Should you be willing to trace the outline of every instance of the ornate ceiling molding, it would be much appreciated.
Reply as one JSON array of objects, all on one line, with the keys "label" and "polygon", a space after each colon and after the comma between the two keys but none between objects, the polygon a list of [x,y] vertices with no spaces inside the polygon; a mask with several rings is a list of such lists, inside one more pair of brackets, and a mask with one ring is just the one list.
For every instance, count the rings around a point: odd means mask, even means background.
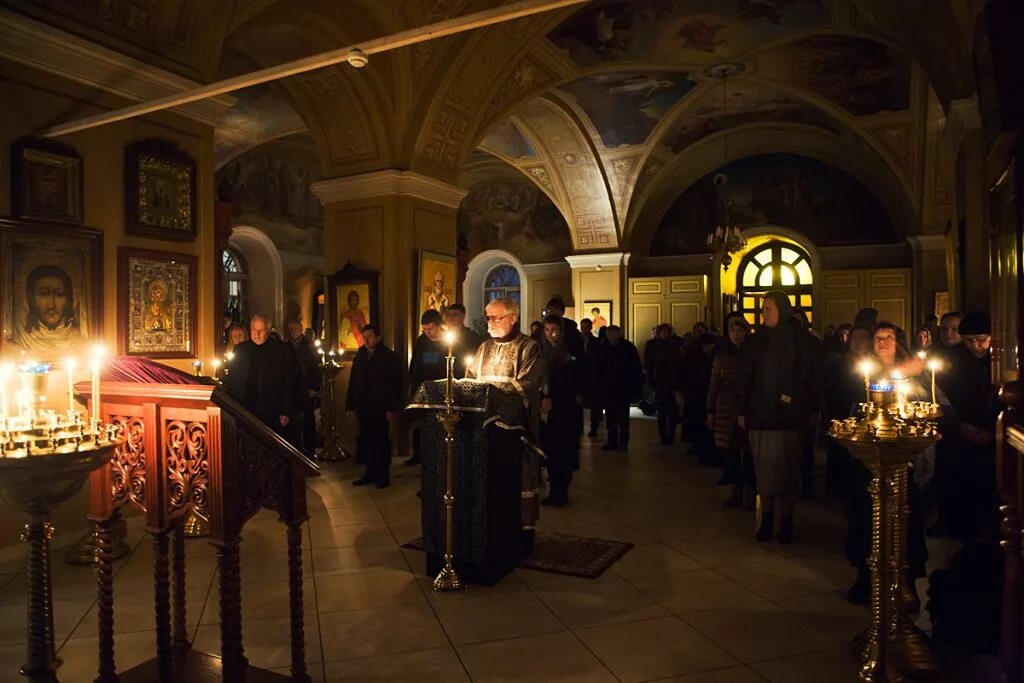
[{"label": "ornate ceiling molding", "polygon": [[363,198],[393,195],[414,197],[452,208],[458,208],[468,190],[413,171],[402,171],[391,169],[382,171],[353,176],[323,180],[312,184],[310,188],[324,206],[334,203]]},{"label": "ornate ceiling molding", "polygon": [[[133,101],[151,100],[197,87],[201,84],[101,46],[20,14],[7,10],[0,10],[0,57],[78,82]],[[234,97],[223,95],[187,104],[172,110],[192,119],[215,127],[224,114],[237,101]]]},{"label": "ornate ceiling molding", "polygon": [[565,256],[565,259],[569,264],[572,269],[587,268],[593,268],[626,266],[630,263],[631,254],[622,252],[615,252],[611,253],[589,254]]}]

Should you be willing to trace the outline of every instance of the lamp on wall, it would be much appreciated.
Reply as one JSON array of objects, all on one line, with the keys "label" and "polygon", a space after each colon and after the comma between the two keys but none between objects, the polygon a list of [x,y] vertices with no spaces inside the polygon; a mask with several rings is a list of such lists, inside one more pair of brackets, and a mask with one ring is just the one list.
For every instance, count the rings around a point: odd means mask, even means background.
[{"label": "lamp on wall", "polygon": [[[727,271],[733,260],[731,254],[744,249],[748,243],[739,227],[733,224],[731,217],[731,209],[732,201],[725,196],[724,189],[728,177],[723,173],[718,173],[712,181],[717,188],[723,216],[723,222],[707,235],[706,244],[715,254],[720,256],[723,269]],[[727,84],[728,79],[742,74],[745,70],[745,64],[733,62],[726,62],[710,66],[704,72],[707,76],[720,79],[722,83],[723,103],[722,119],[724,130],[723,141],[723,167],[729,162],[728,147],[728,128],[727,115],[728,111]]]}]

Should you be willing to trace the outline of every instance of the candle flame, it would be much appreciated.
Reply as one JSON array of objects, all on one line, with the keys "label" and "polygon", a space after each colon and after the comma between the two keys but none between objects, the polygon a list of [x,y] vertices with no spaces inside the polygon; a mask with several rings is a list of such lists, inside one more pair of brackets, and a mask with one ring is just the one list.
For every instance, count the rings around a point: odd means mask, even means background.
[{"label": "candle flame", "polygon": [[874,367],[874,363],[869,360],[864,360],[859,363],[858,368],[861,374],[862,374],[866,377],[870,375]]},{"label": "candle flame", "polygon": [[471,366],[474,362],[475,358],[471,355],[466,357],[465,362],[466,366]]},{"label": "candle flame", "polygon": [[916,354],[919,359],[924,360],[926,359],[927,355],[926,351],[922,350]]},{"label": "candle flame", "polygon": [[65,367],[69,373],[73,372],[77,366],[77,360],[74,358],[67,358],[65,361]]},{"label": "candle flame", "polygon": [[933,359],[928,362],[928,369],[934,372],[941,370],[943,364],[937,359]]},{"label": "candle flame", "polygon": [[97,344],[92,346],[91,350],[93,358],[97,360],[102,359],[106,354],[106,350],[104,346],[100,344]]},{"label": "candle flame", "polygon": [[228,362],[229,362],[233,359],[235,354],[233,352],[229,352],[225,355]]},{"label": "candle flame", "polygon": [[217,369],[219,369],[222,363],[223,362],[219,359],[213,359],[211,362],[212,367],[216,370]]},{"label": "candle flame", "polygon": [[444,337],[446,344],[450,346],[454,344],[456,340],[455,332],[449,331],[445,333]]}]

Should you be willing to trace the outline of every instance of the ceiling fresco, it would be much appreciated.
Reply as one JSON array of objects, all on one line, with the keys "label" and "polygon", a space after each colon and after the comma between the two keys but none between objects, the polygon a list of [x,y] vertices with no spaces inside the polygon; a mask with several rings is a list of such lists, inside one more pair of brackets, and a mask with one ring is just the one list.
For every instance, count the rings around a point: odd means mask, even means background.
[{"label": "ceiling fresco", "polygon": [[483,149],[513,160],[528,159],[535,159],[538,153],[512,121],[505,119],[492,128],[479,146]]},{"label": "ceiling fresco", "polygon": [[646,70],[586,75],[559,87],[564,93],[578,104],[593,124],[606,148],[642,144],[669,110],[695,87],[696,83],[687,72]]},{"label": "ceiling fresco", "polygon": [[826,113],[792,96],[763,85],[745,82],[727,84],[725,91],[718,85],[707,92],[675,121],[671,130],[662,140],[663,144],[676,154],[703,138],[724,130],[734,128],[747,123],[776,121],[809,124],[835,132],[839,125]]},{"label": "ceiling fresco", "polygon": [[485,250],[499,248],[514,254],[524,263],[539,263],[559,261],[572,252],[572,244],[568,224],[550,199],[532,183],[525,182],[492,182],[479,185],[466,195],[460,206],[458,214],[458,248],[467,250],[470,258]]},{"label": "ceiling fresco", "polygon": [[722,200],[731,201],[731,218],[739,226],[776,225],[796,230],[804,234],[819,246],[839,246],[898,242],[897,236],[885,211],[874,195],[857,180],[843,171],[816,159],[792,154],[772,154],[749,157],[732,162],[708,174],[683,192],[665,215],[656,233],[650,253],[657,256],[706,252],[705,239],[724,220]]},{"label": "ceiling fresco", "polygon": [[631,0],[600,0],[590,3],[549,33],[548,38],[578,65],[585,68],[613,61],[648,61],[702,64],[738,55],[755,46],[809,29],[830,25],[830,14],[825,0],[648,0],[642,3]]},{"label": "ceiling fresco", "polygon": [[807,36],[772,50],[758,58],[758,75],[789,81],[836,104],[855,116],[863,116],[885,111],[901,111],[909,108],[911,65],[909,57],[881,43],[858,37],[837,35]]}]

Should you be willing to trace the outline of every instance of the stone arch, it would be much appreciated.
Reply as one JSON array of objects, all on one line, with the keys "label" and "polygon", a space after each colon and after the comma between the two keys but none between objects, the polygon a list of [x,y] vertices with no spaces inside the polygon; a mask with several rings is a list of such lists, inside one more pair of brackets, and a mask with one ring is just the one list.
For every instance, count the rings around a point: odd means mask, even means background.
[{"label": "stone arch", "polygon": [[462,299],[465,303],[467,310],[467,318],[471,321],[483,315],[484,305],[483,289],[487,275],[495,268],[501,265],[509,265],[515,268],[520,278],[520,300],[524,306],[528,299],[528,281],[524,267],[517,257],[509,252],[499,249],[494,249],[479,253],[469,264],[463,286],[463,294]]},{"label": "stone arch", "polygon": [[831,133],[808,125],[775,123],[745,126],[729,130],[729,155],[723,158],[722,132],[705,138],[687,148],[686,153],[678,155],[666,163],[634,200],[626,222],[623,240],[632,253],[646,254],[662,219],[677,197],[699,179],[726,163],[761,154],[785,153],[807,156],[832,165],[861,182],[879,201],[889,216],[898,235],[905,237],[919,230],[915,204],[884,160],[866,143],[858,145]]},{"label": "stone arch", "polygon": [[283,267],[280,253],[272,240],[262,231],[252,226],[238,226],[233,228],[229,241],[230,246],[240,251],[245,258],[251,274],[260,273],[260,277],[249,277],[249,291],[250,309],[253,313],[262,312],[272,317],[274,325],[279,327],[283,325],[284,307],[283,284]]}]

